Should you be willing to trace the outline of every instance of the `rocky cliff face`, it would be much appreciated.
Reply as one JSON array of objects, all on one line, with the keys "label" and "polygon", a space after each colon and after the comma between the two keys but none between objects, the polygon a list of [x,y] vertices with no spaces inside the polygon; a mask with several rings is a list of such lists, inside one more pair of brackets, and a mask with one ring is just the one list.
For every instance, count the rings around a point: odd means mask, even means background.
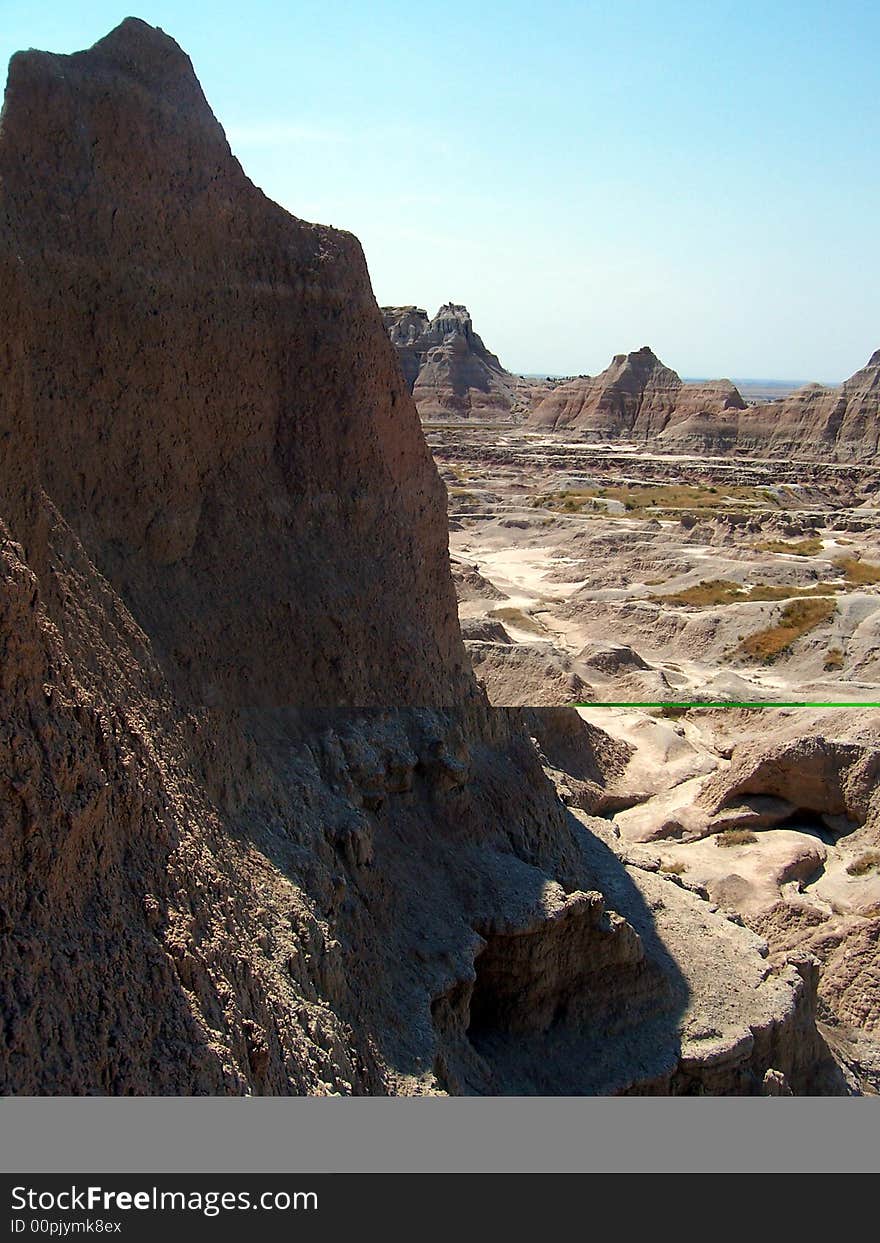
[{"label": "rocky cliff face", "polygon": [[429,331],[430,318],[425,310],[414,306],[405,307],[381,307],[385,327],[400,363],[408,391],[412,392],[422,366],[427,347],[423,343]]},{"label": "rocky cliff face", "polygon": [[[762,942],[650,867],[629,865],[600,821],[562,806],[553,785],[578,723],[488,709],[466,667],[446,558],[443,498],[353,238],[293,219],[252,187],[233,158],[182,51],[164,34],[130,18],[90,51],[67,57],[28,52],[13,59],[0,137],[0,277],[3,295],[0,490],[0,1080],[4,1093],[328,1093],[548,1091],[758,1091],[839,1087],[815,1027],[810,964],[782,961],[768,972]],[[581,784],[601,790],[604,763],[619,763],[619,749],[593,735]]]},{"label": "rocky cliff face", "polygon": [[875,353],[867,365],[836,389],[812,384],[776,401],[748,405],[729,380],[685,383],[646,347],[634,353],[616,356],[609,367],[597,377],[580,376],[557,385],[536,405],[528,421],[529,428],[552,431],[572,430],[590,439],[627,439],[657,443],[673,450],[735,451],[758,455],[781,455],[847,461],[872,460],[880,451],[880,350]]},{"label": "rocky cliff face", "polygon": [[235,705],[304,702],[347,704],[456,702],[465,680],[453,596],[446,569],[443,493],[375,305],[360,245],[352,236],[297,220],[271,202],[246,178],[205,101],[188,59],[171,39],[131,20],[85,53],[64,57],[29,51],[11,60],[0,147],[0,256],[6,349],[19,355],[0,430],[16,461],[6,463],[3,486],[6,515],[35,567],[52,558],[43,527],[23,493],[41,487],[149,636],[176,693],[196,703]]},{"label": "rocky cliff face", "polygon": [[489,351],[475,331],[467,307],[446,303],[431,320],[425,311],[415,307],[384,307],[382,311],[387,331],[397,352],[404,375],[421,416],[430,420],[473,417],[484,418],[507,417],[525,410],[527,384],[504,369],[496,356]]},{"label": "rocky cliff face", "polygon": [[746,409],[746,403],[731,382],[724,380],[700,384],[686,384],[646,346],[636,352],[615,356],[608,368],[597,377],[580,376],[557,386],[538,404],[528,420],[529,428],[578,431],[592,438],[625,438],[647,440],[660,436],[681,434],[682,429],[707,421],[714,427],[735,422],[735,411]]},{"label": "rocky cliff face", "polygon": [[778,401],[753,405],[739,417],[736,427],[735,443],[737,448],[752,452],[764,451],[845,461],[862,461],[876,458],[880,449],[880,350],[877,350],[865,366],[836,389],[813,383]]}]

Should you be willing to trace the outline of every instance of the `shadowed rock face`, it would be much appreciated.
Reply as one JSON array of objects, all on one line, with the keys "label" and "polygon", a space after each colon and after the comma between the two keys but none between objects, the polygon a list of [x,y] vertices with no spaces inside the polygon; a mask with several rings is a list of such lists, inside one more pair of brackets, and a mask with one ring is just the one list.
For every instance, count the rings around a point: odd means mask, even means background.
[{"label": "shadowed rock face", "polygon": [[506,417],[523,403],[517,400],[518,379],[504,369],[496,356],[487,350],[481,338],[474,331],[467,307],[446,303],[431,320],[425,311],[416,307],[383,307],[382,312],[391,341],[397,351],[403,372],[421,416],[428,419],[456,417]]},{"label": "shadowed rock face", "polygon": [[409,391],[411,394],[424,360],[425,350],[423,343],[430,326],[430,319],[426,311],[413,305],[406,307],[381,307],[383,320],[391,342],[395,349]]},{"label": "shadowed rock face", "polygon": [[12,390],[5,381],[0,433],[6,440],[2,498],[14,534],[37,561],[49,555],[32,506],[24,504],[25,483],[41,487],[149,635],[178,693],[192,701],[227,704],[306,702],[341,704],[456,702],[467,682],[447,567],[443,491],[374,302],[360,245],[351,235],[297,220],[265,197],[244,175],[202,94],[188,58],[169,37],[131,18],[88,51],[69,56],[22,52],[11,61],[0,143],[0,284],[4,309],[4,349],[16,358]]},{"label": "shadowed rock face", "polygon": [[608,368],[596,377],[582,376],[558,385],[540,403],[529,418],[528,426],[538,429],[559,430],[570,429],[592,436],[613,438],[619,436],[642,440],[673,432],[676,426],[709,416],[713,419],[728,418],[726,412],[744,409],[746,404],[732,383],[725,380],[686,385],[674,371],[662,364],[647,346],[633,353],[615,356]]}]

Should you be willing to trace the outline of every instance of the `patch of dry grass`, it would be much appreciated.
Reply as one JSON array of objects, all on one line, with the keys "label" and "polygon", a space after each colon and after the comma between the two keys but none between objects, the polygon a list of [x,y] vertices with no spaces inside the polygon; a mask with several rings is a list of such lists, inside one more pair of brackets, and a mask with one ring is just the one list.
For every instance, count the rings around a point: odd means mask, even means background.
[{"label": "patch of dry grass", "polygon": [[743,845],[752,844],[757,841],[756,835],[751,830],[731,828],[722,831],[716,837],[716,846],[721,847],[733,847]]},{"label": "patch of dry grass", "polygon": [[660,871],[667,874],[682,875],[687,869],[685,863],[680,860],[671,860],[661,864]]},{"label": "patch of dry grass", "polygon": [[667,595],[654,595],[648,598],[652,601],[673,605],[705,607],[730,603],[734,600],[743,598],[741,584],[728,580],[705,580],[692,586]]},{"label": "patch of dry grass", "polygon": [[796,541],[788,541],[779,539],[762,541],[756,544],[755,548],[760,551],[787,554],[802,557],[809,557],[819,554],[823,549],[823,541],[817,537],[809,537]]},{"label": "patch of dry grass", "polygon": [[820,598],[843,589],[840,584],[821,583],[808,587],[797,587],[766,584],[745,585],[728,580],[704,580],[695,585],[667,595],[654,595],[647,597],[650,602],[682,606],[708,607],[735,603],[768,602],[806,598]]},{"label": "patch of dry grass", "polygon": [[800,638],[829,620],[835,614],[836,604],[832,599],[824,598],[796,599],[785,605],[777,623],[748,636],[741,641],[737,650],[743,656],[765,663],[771,663],[783,654]]},{"label": "patch of dry grass", "polygon": [[682,511],[713,512],[743,512],[743,507],[772,506],[777,509],[780,503],[777,497],[766,489],[743,486],[718,487],[699,485],[671,484],[635,484],[575,489],[548,493],[535,498],[532,505],[547,507],[570,513],[579,513],[586,509],[604,508],[603,501],[618,501],[627,515],[646,517],[662,513],[669,517],[679,517]]},{"label": "patch of dry grass", "polygon": [[810,587],[796,587],[759,584],[748,589],[747,599],[758,602],[771,602],[785,599],[798,598],[827,597],[830,593],[842,590],[841,586],[823,582]]},{"label": "patch of dry grass", "polygon": [[880,583],[880,566],[852,557],[847,557],[835,561],[835,566],[848,583],[859,586],[875,585]]}]

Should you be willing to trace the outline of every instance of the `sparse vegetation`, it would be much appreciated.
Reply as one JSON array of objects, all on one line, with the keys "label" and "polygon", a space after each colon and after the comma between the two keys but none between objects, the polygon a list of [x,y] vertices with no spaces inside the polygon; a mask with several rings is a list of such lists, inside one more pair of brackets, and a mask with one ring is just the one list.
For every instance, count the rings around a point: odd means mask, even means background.
[{"label": "sparse vegetation", "polygon": [[756,585],[748,589],[747,599],[759,602],[770,602],[784,599],[826,597],[831,593],[844,589],[838,584],[822,582],[810,587],[795,587],[761,584]]},{"label": "sparse vegetation", "polygon": [[852,557],[836,560],[835,566],[848,583],[860,586],[875,585],[880,583],[880,566]]},{"label": "sparse vegetation", "polygon": [[687,870],[685,863],[680,860],[670,860],[661,864],[660,871],[668,874],[681,875]]},{"label": "sparse vegetation", "polygon": [[861,877],[873,871],[880,871],[880,850],[874,848],[865,851],[847,865],[846,871],[850,876]]},{"label": "sparse vegetation", "polygon": [[556,509],[568,513],[579,513],[585,510],[606,509],[604,502],[618,501],[628,515],[644,517],[665,516],[671,518],[680,516],[682,511],[740,513],[746,508],[771,505],[779,509],[779,499],[769,490],[745,486],[733,486],[722,489],[700,485],[672,484],[634,484],[591,488],[571,489],[543,494],[534,499],[533,505]]},{"label": "sparse vegetation", "polygon": [[708,607],[735,603],[768,602],[806,598],[820,598],[843,589],[840,584],[821,583],[808,587],[795,587],[765,584],[746,585],[727,580],[704,580],[695,585],[667,595],[653,595],[648,597],[650,602],[682,606]]},{"label": "sparse vegetation", "polygon": [[660,710],[659,715],[664,718],[677,720],[683,717],[689,712],[689,705],[682,705],[666,704]]},{"label": "sparse vegetation", "polygon": [[788,541],[779,539],[762,541],[755,545],[756,550],[805,557],[815,556],[823,550],[823,541],[817,537],[809,537],[796,541]]},{"label": "sparse vegetation", "polygon": [[742,598],[742,588],[740,584],[729,580],[705,580],[697,584],[668,595],[650,597],[651,601],[674,605],[705,607],[729,603],[738,598]]},{"label": "sparse vegetation", "polygon": [[755,843],[757,839],[756,835],[751,830],[731,828],[718,833],[716,837],[716,846],[721,847],[733,847]]},{"label": "sparse vegetation", "polygon": [[826,598],[798,599],[786,604],[777,623],[746,637],[739,645],[738,652],[745,657],[770,664],[791,647],[799,638],[820,626],[834,615],[837,606],[834,601]]}]

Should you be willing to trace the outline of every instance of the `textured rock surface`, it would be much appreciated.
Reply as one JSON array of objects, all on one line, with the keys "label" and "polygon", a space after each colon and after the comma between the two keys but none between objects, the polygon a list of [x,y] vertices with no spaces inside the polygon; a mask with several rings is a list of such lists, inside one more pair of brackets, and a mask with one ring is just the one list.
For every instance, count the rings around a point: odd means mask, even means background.
[{"label": "textured rock surface", "polygon": [[443,493],[375,305],[360,245],[351,235],[298,221],[266,198],[243,174],[205,100],[187,57],[170,38],[132,19],[83,54],[18,53],[11,62],[0,146],[0,269],[6,349],[17,354],[12,391],[5,381],[0,432],[6,457],[3,483],[5,516],[37,568],[50,554],[23,492],[24,483],[41,486],[150,638],[176,693],[195,703],[234,705],[297,702],[341,704],[456,702],[465,682],[452,587],[445,572]]},{"label": "textured rock surface", "polygon": [[398,355],[403,373],[421,416],[426,419],[507,417],[526,410],[528,384],[506,371],[474,330],[467,307],[450,303],[441,307],[431,320],[423,309],[412,307],[382,307],[386,329]]},{"label": "textured rock surface", "polygon": [[[819,963],[818,988],[825,1033],[856,1078],[875,1093],[880,1087],[880,982],[876,954],[880,907],[880,810],[877,775],[880,758],[880,723],[876,712],[808,712],[774,713],[771,727],[757,731],[751,714],[724,713],[702,737],[718,757],[714,772],[691,779],[616,815],[613,821],[625,841],[648,843],[666,868],[727,911],[734,912],[769,943],[771,963],[802,953]],[[623,774],[623,783],[633,782],[633,760]]]},{"label": "textured rock surface", "polygon": [[668,449],[687,451],[738,452],[759,455],[793,455],[798,457],[856,462],[874,459],[880,451],[880,351],[875,352],[868,364],[836,389],[814,383],[776,401],[748,404],[729,380],[684,383],[675,372],[661,363],[647,346],[636,352],[615,357],[609,367],[598,376],[580,376],[556,385],[537,403],[528,420],[529,429],[578,432],[591,439],[623,439],[657,443]]},{"label": "textured rock surface", "polygon": [[866,365],[837,388],[809,385],[778,401],[751,406],[738,418],[735,446],[748,451],[792,452],[808,457],[822,457],[845,461],[858,461],[875,458],[880,450],[880,349],[873,355]]},{"label": "textured rock surface", "polygon": [[625,437],[635,440],[647,440],[677,428],[689,428],[703,420],[735,424],[735,411],[744,409],[746,404],[732,383],[726,380],[686,385],[674,371],[662,364],[648,346],[632,353],[615,356],[608,368],[597,377],[581,376],[557,385],[536,407],[528,420],[529,428],[553,430],[571,429],[595,438]]},{"label": "textured rock surface", "polygon": [[[206,105],[187,58],[168,37],[131,18],[88,52],[65,58],[32,52],[14,58],[0,140],[0,275],[4,308],[0,404],[0,1086],[5,1093],[379,1093],[537,1091],[690,1091],[840,1090],[813,1021],[815,978],[783,957],[769,970],[763,942],[657,871],[651,858],[630,862],[603,821],[573,815],[558,799],[529,732],[537,734],[548,766],[565,763],[578,723],[488,709],[466,669],[445,552],[442,497],[353,238],[293,220],[246,181]],[[572,779],[605,790],[627,753],[594,730]]]},{"label": "textured rock surface", "polygon": [[[184,710],[177,704],[143,633],[63,528],[54,533],[55,567],[38,580],[23,562],[21,546],[4,540],[1,585],[3,776],[0,785],[0,929],[3,941],[0,1082],[7,1093],[319,1093],[719,1091],[759,1093],[768,1069],[783,1075],[794,1091],[836,1090],[824,1048],[810,1024],[811,993],[785,962],[768,975],[759,942],[667,879],[625,865],[598,820],[579,823],[556,799],[517,714],[493,710]],[[626,756],[595,730],[579,773],[603,780]],[[552,718],[532,723],[553,763],[565,763],[572,724]],[[65,639],[47,611],[42,588],[65,597]],[[774,1042],[756,1047],[756,1032],[774,1031]]]}]

